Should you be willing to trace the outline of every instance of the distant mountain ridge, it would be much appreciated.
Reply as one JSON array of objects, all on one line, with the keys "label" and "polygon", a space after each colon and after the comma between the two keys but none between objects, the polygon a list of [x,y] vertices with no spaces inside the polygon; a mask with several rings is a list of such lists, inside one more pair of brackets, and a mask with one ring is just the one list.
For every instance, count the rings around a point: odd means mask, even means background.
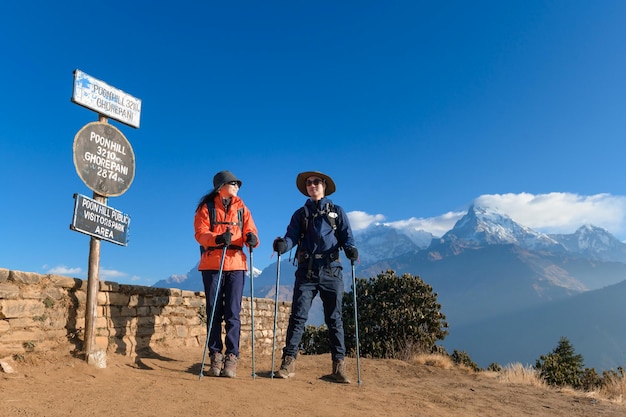
[{"label": "distant mountain ridge", "polygon": [[562,335],[571,341],[577,352],[583,355],[586,367],[602,370],[615,369],[626,364],[626,303],[626,280],[622,282],[596,290],[586,292],[511,314],[495,315],[482,321],[455,327],[444,343],[450,346],[457,346],[468,352],[474,361],[484,367],[493,362],[504,364],[514,361],[519,363],[533,365],[539,356],[552,351]]},{"label": "distant mountain ridge", "polygon": [[[517,224],[503,213],[479,207],[472,207],[441,239],[434,239],[427,248],[362,267],[362,276],[372,276],[387,268],[417,275],[433,286],[450,325],[450,335],[443,343],[447,350],[465,350],[484,367],[497,358],[504,363],[526,360],[529,352],[514,348],[531,345],[544,354],[552,350],[562,335],[568,337],[583,356],[587,367],[609,369],[626,363],[626,333],[609,318],[626,316],[625,302],[609,296],[610,288],[622,288],[626,283],[626,245],[602,228],[584,224],[572,235],[546,235]],[[604,312],[605,320],[581,320],[578,313],[591,310]],[[566,322],[567,314],[571,314],[573,322]],[[542,329],[533,335],[533,329]]]},{"label": "distant mountain ridge", "polygon": [[626,262],[626,245],[604,229],[590,225],[583,225],[572,234],[554,234],[549,236],[565,247],[569,252],[576,253],[584,257],[607,261]]},{"label": "distant mountain ridge", "polygon": [[[372,277],[391,268],[398,274],[408,273],[419,276],[433,286],[450,325],[450,336],[442,343],[449,351],[453,349],[464,350],[463,343],[473,346],[478,344],[466,339],[472,334],[463,331],[480,323],[495,323],[499,337],[515,340],[515,327],[507,328],[498,317],[514,317],[534,311],[590,291],[594,291],[626,281],[626,245],[604,229],[590,225],[583,225],[572,234],[544,234],[517,223],[504,213],[491,208],[472,206],[453,228],[438,238],[426,232],[412,229],[401,229],[382,224],[376,224],[353,234],[361,257],[355,268],[357,277]],[[263,270],[255,279],[255,297],[274,298],[277,266],[275,262]],[[175,275],[154,285],[202,291],[202,279],[195,266],[185,276]],[[290,301],[295,271],[290,254],[281,256],[281,267],[279,299]],[[598,340],[594,352],[581,352],[595,362],[586,366],[606,367],[612,361],[600,360],[603,341]],[[598,322],[593,330],[580,327],[578,335],[567,335],[576,347],[576,340],[584,340],[584,334],[604,334],[597,328],[605,325]],[[324,321],[317,298],[309,318],[309,323],[319,325]],[[351,273],[348,260],[343,259],[345,288],[351,289]],[[486,348],[477,354],[488,352],[487,345],[496,347],[498,342],[486,339],[477,345]],[[549,341],[537,340],[538,344],[550,344],[544,353],[550,352],[560,335]],[[545,327],[558,329],[561,325],[544,316]],[[621,306],[602,306],[606,310],[616,309],[615,314],[625,314]],[[626,334],[620,339],[626,351]],[[613,336],[606,343],[616,344]]]},{"label": "distant mountain ridge", "polygon": [[[436,269],[445,269],[436,263],[445,259],[458,256],[467,251],[473,251],[472,260],[465,261],[466,255],[454,261],[444,262],[452,268],[461,261],[476,264],[466,270],[481,272],[475,265],[492,265],[495,269],[481,274],[485,277],[490,274],[498,274],[499,268],[508,269],[501,260],[495,259],[498,249],[484,250],[491,247],[508,246],[510,251],[516,251],[515,259],[522,260],[528,269],[527,274],[542,277],[535,284],[536,292],[545,298],[558,297],[559,292],[548,287],[564,288],[564,296],[616,283],[625,278],[621,276],[621,266],[611,262],[626,263],[626,246],[604,229],[590,225],[582,225],[574,234],[542,234],[515,222],[505,214],[493,209],[474,206],[453,227],[439,239],[428,232],[396,228],[381,224],[375,224],[366,229],[354,233],[360,256],[356,269],[358,276],[373,276],[387,269],[393,269],[400,273],[407,272],[421,276],[434,284],[439,281]],[[177,274],[153,284],[158,287],[175,287],[188,290],[203,291],[202,279],[196,265],[185,274]],[[260,271],[255,269],[255,297],[274,297],[276,267],[275,263]],[[280,293],[289,301],[295,268],[292,263],[290,254],[283,254],[281,265]],[[600,278],[594,276],[595,272],[604,267],[609,270]],[[351,283],[349,271],[343,271],[347,289]],[[590,265],[591,261],[609,262],[601,267]],[[344,258],[344,265],[350,264]],[[445,275],[456,273],[452,270]],[[572,269],[577,273],[571,276]]]},{"label": "distant mountain ridge", "polygon": [[[192,291],[204,291],[202,276],[200,271],[198,271],[198,267],[199,263],[196,263],[186,274],[175,274],[163,280],[158,280],[152,287],[171,288],[175,288]],[[262,271],[253,266],[253,274],[255,278],[260,275]]]}]

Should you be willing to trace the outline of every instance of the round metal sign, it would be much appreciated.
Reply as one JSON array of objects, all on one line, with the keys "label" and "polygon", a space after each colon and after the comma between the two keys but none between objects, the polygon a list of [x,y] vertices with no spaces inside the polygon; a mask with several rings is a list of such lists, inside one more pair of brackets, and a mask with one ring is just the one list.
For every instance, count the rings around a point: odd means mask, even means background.
[{"label": "round metal sign", "polygon": [[75,136],[73,148],[74,156],[74,163],[78,174],[84,183],[93,191],[103,196],[119,196],[128,190],[134,178],[135,170],[135,155],[129,142],[117,128],[110,124],[102,122],[93,122],[84,126]]}]

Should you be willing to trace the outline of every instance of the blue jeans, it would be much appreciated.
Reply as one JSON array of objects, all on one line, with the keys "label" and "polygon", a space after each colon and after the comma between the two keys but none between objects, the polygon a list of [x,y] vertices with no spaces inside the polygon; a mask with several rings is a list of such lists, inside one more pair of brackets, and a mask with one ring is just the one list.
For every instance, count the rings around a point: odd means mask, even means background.
[{"label": "blue jeans", "polygon": [[[214,317],[209,338],[209,349],[211,353],[216,352],[222,352],[223,347],[222,336],[222,321],[225,322],[226,337],[225,338],[226,348],[225,355],[232,353],[239,358],[240,334],[241,325],[240,316],[245,276],[245,271],[223,271],[218,295],[214,313]],[[209,322],[216,294],[219,271],[207,270],[202,270],[202,274],[206,298],[207,331],[208,333]]]},{"label": "blue jeans", "polygon": [[345,358],[345,346],[342,313],[342,303],[344,288],[341,267],[331,267],[323,266],[313,269],[311,278],[307,279],[307,268],[300,268],[296,271],[292,307],[287,332],[286,345],[283,350],[283,356],[297,357],[298,350],[303,334],[309,311],[314,297],[319,293],[322,302],[326,326],[328,327],[332,359],[336,361]]}]

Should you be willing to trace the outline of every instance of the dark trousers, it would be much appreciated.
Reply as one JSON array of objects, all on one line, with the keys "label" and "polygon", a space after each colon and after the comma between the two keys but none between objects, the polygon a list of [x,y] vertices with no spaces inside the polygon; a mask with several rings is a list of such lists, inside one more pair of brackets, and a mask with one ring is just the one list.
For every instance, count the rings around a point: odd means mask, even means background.
[{"label": "dark trousers", "polygon": [[341,267],[323,267],[313,269],[311,276],[307,280],[307,268],[301,268],[297,269],[292,304],[292,308],[288,324],[286,345],[283,350],[283,356],[297,357],[298,350],[304,331],[310,308],[314,297],[319,293],[322,302],[326,326],[328,327],[332,359],[336,361],[345,358],[345,346],[342,313],[342,303],[344,288]]},{"label": "dark trousers", "polygon": [[219,271],[207,270],[202,270],[202,274],[206,298],[207,332],[216,293],[218,291],[217,303],[215,307],[214,317],[210,335],[209,336],[209,349],[211,353],[216,352],[222,352],[223,348],[222,335],[222,321],[225,322],[226,337],[225,338],[226,349],[225,355],[232,353],[239,358],[240,333],[241,325],[240,316],[245,275],[245,271],[223,271],[221,279],[220,288],[217,290],[217,284]]}]

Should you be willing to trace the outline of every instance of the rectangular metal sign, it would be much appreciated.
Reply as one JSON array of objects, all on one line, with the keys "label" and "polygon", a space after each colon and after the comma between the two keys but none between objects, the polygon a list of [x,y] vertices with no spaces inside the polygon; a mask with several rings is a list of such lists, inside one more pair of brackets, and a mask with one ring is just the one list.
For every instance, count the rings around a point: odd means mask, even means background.
[{"label": "rectangular metal sign", "polygon": [[119,245],[126,246],[128,242],[129,233],[130,217],[126,214],[111,207],[79,194],[74,194],[75,203],[72,223],[70,229],[90,235]]},{"label": "rectangular metal sign", "polygon": [[83,106],[132,127],[138,128],[140,124],[141,108],[141,100],[130,95],[121,90],[115,88],[77,69],[74,72],[74,80],[72,102]]}]

